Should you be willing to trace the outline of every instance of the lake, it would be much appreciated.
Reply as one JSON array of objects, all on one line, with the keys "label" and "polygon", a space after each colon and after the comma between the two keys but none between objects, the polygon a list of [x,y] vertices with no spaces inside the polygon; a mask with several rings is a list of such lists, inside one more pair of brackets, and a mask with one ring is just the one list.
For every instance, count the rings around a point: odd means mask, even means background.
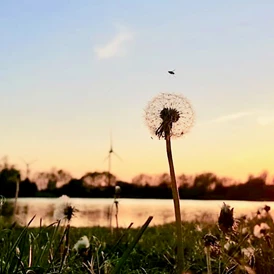
[{"label": "lake", "polygon": [[[174,215],[173,200],[151,199],[119,199],[119,211],[118,216],[119,226],[127,228],[132,221],[135,228],[140,226],[146,221],[149,216],[154,216],[150,226],[172,222],[175,220]],[[230,201],[212,200],[208,201],[200,200],[181,200],[181,204],[182,220],[188,220],[203,219],[209,221],[216,221],[218,217],[221,207],[224,202],[234,208],[235,218],[244,214],[249,215],[256,214],[258,208],[262,207],[267,204],[272,208],[274,207],[274,202],[235,201]],[[70,198],[71,204],[79,210],[72,220],[71,225],[77,227],[104,226],[110,226],[110,213],[113,203],[113,199],[75,198]],[[54,222],[53,215],[57,202],[57,198],[18,198],[18,216],[22,224],[26,224],[35,214],[36,216],[31,226],[39,226],[41,217],[43,220],[43,224],[48,225]],[[115,210],[115,206],[113,206],[112,226],[116,225],[114,214]],[[8,200],[13,201],[13,199]]]}]

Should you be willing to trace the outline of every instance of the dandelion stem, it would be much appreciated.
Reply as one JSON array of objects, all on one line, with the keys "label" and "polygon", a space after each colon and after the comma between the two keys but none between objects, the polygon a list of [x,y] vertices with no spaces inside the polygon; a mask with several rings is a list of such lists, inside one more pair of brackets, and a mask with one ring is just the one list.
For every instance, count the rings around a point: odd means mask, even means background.
[{"label": "dandelion stem", "polygon": [[165,136],[166,142],[166,148],[168,160],[170,171],[171,183],[173,199],[174,203],[175,217],[176,221],[177,237],[177,257],[178,273],[180,274],[183,272],[184,264],[183,240],[182,237],[182,225],[180,207],[180,199],[176,181],[175,171],[173,161],[171,145],[171,141],[170,134],[166,134]]},{"label": "dandelion stem", "polygon": [[115,197],[115,204],[116,210],[115,214],[116,224],[116,229],[118,233],[118,227],[119,229],[118,222],[118,203],[119,203],[116,199]]}]

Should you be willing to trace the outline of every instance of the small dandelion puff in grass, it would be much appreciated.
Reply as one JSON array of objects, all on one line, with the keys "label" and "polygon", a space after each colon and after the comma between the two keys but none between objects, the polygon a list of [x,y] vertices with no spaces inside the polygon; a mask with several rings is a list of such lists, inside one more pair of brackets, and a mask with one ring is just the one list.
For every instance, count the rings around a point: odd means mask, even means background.
[{"label": "small dandelion puff in grass", "polygon": [[256,217],[259,219],[265,218],[269,216],[269,212],[271,209],[271,207],[267,205],[263,206],[265,207],[258,208],[257,212],[256,213]]},{"label": "small dandelion puff in grass", "polygon": [[255,237],[260,238],[265,237],[267,235],[268,231],[271,228],[267,225],[269,224],[263,223],[259,224],[258,224],[254,226],[253,233]]},{"label": "small dandelion puff in grass", "polygon": [[155,97],[150,101],[145,109],[145,119],[146,123],[152,134],[152,135],[156,135],[159,139],[166,139],[167,135],[174,138],[180,137],[186,133],[190,130],[194,123],[194,112],[190,103],[185,97],[179,94],[166,93],[162,93]]},{"label": "small dandelion puff in grass", "polygon": [[84,251],[90,247],[90,243],[88,238],[86,237],[88,236],[84,236],[80,238],[76,243],[73,248],[75,250],[79,253],[83,251],[84,249]]},{"label": "small dandelion puff in grass", "polygon": [[225,245],[224,243],[224,248],[226,251],[227,255],[234,257],[240,255],[241,251],[240,245],[234,241],[233,240],[228,240]]},{"label": "small dandelion puff in grass", "polygon": [[117,185],[116,187],[115,185],[115,196],[118,197],[120,196],[121,192],[121,187]]},{"label": "small dandelion puff in grass", "polygon": [[214,244],[218,243],[218,241],[217,237],[211,234],[206,234],[206,236],[205,234],[203,238],[204,242],[204,245],[207,246],[216,245]]},{"label": "small dandelion puff in grass", "polygon": [[218,223],[220,230],[224,232],[225,233],[235,230],[233,229],[234,224],[234,220],[233,213],[234,208],[231,209],[230,206],[223,203],[220,214],[218,219]]},{"label": "small dandelion puff in grass", "polygon": [[271,208],[267,205],[265,205],[261,210],[260,218],[261,217],[262,218],[266,218],[270,216],[269,213],[269,212]]},{"label": "small dandelion puff in grass", "polygon": [[214,258],[218,257],[220,255],[221,251],[218,239],[217,238],[217,237],[209,233],[203,236],[205,237],[203,237],[205,249],[204,251],[207,252],[205,253],[209,252],[210,256]]},{"label": "small dandelion puff in grass", "polygon": [[246,248],[242,248],[241,251],[242,255],[244,255],[244,258],[248,260],[249,260],[254,256],[255,252],[254,248],[252,247],[248,247]]},{"label": "small dandelion puff in grass", "polygon": [[247,235],[249,232],[248,228],[247,227],[243,227],[241,230],[241,234],[243,235]]},{"label": "small dandelion puff in grass", "polygon": [[241,215],[238,219],[239,223],[241,223],[242,224],[247,222],[247,215]]},{"label": "small dandelion puff in grass", "polygon": [[265,205],[263,209],[268,213],[271,209],[271,207],[267,205]]},{"label": "small dandelion puff in grass", "polygon": [[74,215],[76,211],[79,211],[74,207],[73,207],[68,196],[64,195],[60,197],[57,203],[56,207],[54,211],[54,219],[59,221],[60,220],[66,220],[70,221]]},{"label": "small dandelion puff in grass", "polygon": [[232,248],[236,245],[238,244],[234,241],[230,240],[226,242],[224,246],[224,249],[227,250],[231,249]]}]

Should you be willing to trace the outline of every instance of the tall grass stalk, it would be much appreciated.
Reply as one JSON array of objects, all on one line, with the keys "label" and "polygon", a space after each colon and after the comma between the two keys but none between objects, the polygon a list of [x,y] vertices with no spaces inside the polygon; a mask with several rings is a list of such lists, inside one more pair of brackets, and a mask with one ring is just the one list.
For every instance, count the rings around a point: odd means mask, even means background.
[{"label": "tall grass stalk", "polygon": [[[0,272],[2,273],[6,273],[11,270],[9,268],[13,266],[8,263],[12,261],[12,257],[17,253],[15,252],[16,248],[22,240],[24,240],[24,238],[27,233],[28,228],[31,223],[35,217],[37,215],[34,215],[28,223],[23,229],[16,240],[15,241],[12,245],[10,249],[8,251],[5,258],[6,263],[3,269],[4,270]],[[24,241],[22,242],[24,243]]]}]

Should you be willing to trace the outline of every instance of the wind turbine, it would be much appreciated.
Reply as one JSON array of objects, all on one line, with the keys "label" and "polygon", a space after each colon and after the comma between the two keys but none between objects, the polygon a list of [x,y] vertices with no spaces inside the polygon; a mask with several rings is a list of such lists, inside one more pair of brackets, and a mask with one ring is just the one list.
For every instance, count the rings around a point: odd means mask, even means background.
[{"label": "wind turbine", "polygon": [[31,165],[36,162],[37,162],[37,159],[34,160],[30,162],[26,162],[22,157],[21,160],[25,163],[26,167],[26,178],[29,178],[30,172],[30,165]]},{"label": "wind turbine", "polygon": [[110,177],[111,168],[112,154],[114,154],[118,159],[122,161],[121,157],[113,150],[112,137],[111,131],[110,133],[110,148],[108,154],[109,155],[105,158],[104,162],[105,161],[108,159],[108,170],[109,182],[108,182],[110,186],[110,179],[111,175]]}]

